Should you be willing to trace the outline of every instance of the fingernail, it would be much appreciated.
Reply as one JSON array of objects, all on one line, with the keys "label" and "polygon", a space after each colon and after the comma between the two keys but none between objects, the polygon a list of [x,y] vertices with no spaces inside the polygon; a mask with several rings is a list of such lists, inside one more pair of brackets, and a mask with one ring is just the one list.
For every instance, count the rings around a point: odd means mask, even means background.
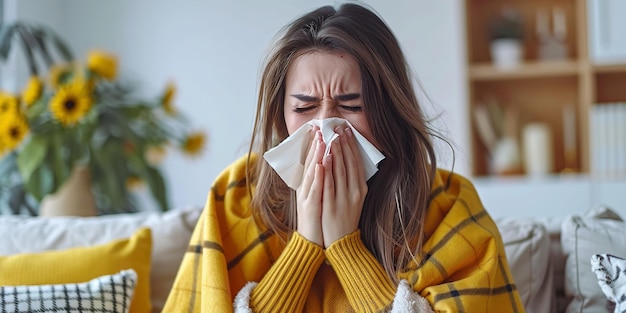
[{"label": "fingernail", "polygon": [[351,129],[350,128],[346,128],[345,131],[345,133],[349,136],[347,137],[352,137],[353,134]]}]

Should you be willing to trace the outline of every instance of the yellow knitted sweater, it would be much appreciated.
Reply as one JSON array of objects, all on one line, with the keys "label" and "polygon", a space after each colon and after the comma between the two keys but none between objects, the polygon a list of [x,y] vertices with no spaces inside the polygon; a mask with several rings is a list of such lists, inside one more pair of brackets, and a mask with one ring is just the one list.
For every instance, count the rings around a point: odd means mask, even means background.
[{"label": "yellow knitted sweater", "polygon": [[[248,207],[250,199],[245,179],[245,156],[224,170],[215,181],[208,196],[206,206],[196,227],[163,312],[233,312],[233,299],[248,282],[259,282],[250,293],[250,303],[252,311],[292,312],[373,312],[390,310],[397,287],[391,283],[382,267],[364,245],[357,231],[339,240],[325,250],[321,247],[308,241],[297,233],[293,233],[285,246],[278,237],[258,226],[251,215]],[[438,169],[432,188],[431,202],[425,224],[424,258],[417,264],[412,264],[397,276],[407,281],[415,292],[427,299],[436,312],[525,312],[509,269],[500,235],[495,224],[483,207],[473,185],[463,177]]]}]

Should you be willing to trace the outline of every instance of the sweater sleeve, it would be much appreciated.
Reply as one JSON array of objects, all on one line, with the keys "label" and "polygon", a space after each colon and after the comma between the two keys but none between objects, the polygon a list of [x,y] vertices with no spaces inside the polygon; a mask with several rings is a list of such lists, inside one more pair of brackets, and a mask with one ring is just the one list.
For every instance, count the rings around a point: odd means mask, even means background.
[{"label": "sweater sleeve", "polygon": [[299,312],[303,310],[309,291],[317,271],[325,259],[323,248],[307,240],[295,231],[291,236],[289,241],[285,249],[274,264],[263,278],[251,292],[250,299],[250,306],[254,312]]},{"label": "sweater sleeve", "polygon": [[380,264],[366,247],[361,239],[359,230],[358,230],[332,243],[326,250],[326,255],[329,262],[335,271],[340,282],[345,291],[351,306],[358,312],[376,312],[387,309],[391,306],[395,296],[396,288]]}]

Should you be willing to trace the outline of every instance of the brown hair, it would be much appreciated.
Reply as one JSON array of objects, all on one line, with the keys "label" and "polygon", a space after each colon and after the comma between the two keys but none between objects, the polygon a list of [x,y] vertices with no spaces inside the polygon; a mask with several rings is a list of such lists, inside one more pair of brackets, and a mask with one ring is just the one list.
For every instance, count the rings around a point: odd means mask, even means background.
[{"label": "brown hair", "polygon": [[424,221],[429,202],[430,190],[436,167],[435,154],[431,140],[432,133],[420,108],[413,86],[409,68],[399,44],[390,29],[376,13],[360,5],[347,3],[336,9],[330,6],[325,6],[301,16],[286,27],[270,54],[260,80],[257,110],[249,153],[259,155],[256,159],[249,158],[248,166],[251,170],[248,179],[256,189],[252,198],[252,212],[258,222],[284,238],[296,228],[295,194],[263,159],[262,154],[279,143],[288,136],[283,111],[286,73],[292,61],[305,51],[340,51],[352,55],[360,66],[364,111],[373,136],[385,158],[379,165],[379,170],[368,182],[368,191],[360,220],[361,237],[365,244],[383,266],[391,279],[397,283],[396,273],[401,270],[420,253],[423,240]]}]

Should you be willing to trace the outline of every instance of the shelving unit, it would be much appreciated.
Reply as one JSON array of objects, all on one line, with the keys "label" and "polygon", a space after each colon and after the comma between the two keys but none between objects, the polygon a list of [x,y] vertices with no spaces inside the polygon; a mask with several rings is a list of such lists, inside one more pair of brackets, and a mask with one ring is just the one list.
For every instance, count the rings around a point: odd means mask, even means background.
[{"label": "shelving unit", "polygon": [[[490,151],[479,135],[478,126],[473,114],[479,105],[494,100],[502,110],[515,109],[518,124],[517,139],[521,146],[520,128],[527,123],[534,122],[548,123],[552,137],[553,174],[564,172],[590,174],[590,154],[589,115],[593,105],[600,103],[626,101],[626,64],[596,65],[590,60],[588,49],[587,18],[587,0],[465,0],[468,101],[471,128],[472,170],[474,176],[484,177],[493,175],[490,162]],[[495,66],[490,53],[489,23],[502,12],[505,7],[513,9],[520,14],[523,22],[523,62],[516,67],[504,69]],[[557,6],[563,13],[567,32],[564,41],[566,45],[566,57],[558,60],[542,60],[539,56],[540,41],[536,31],[538,9],[551,10]],[[564,121],[564,110],[574,111],[574,132],[568,131]]]},{"label": "shelving unit", "polygon": [[503,70],[499,69],[491,63],[481,63],[471,64],[469,68],[469,76],[472,81],[490,81],[507,79],[526,78],[551,77],[568,76],[573,76],[578,75],[579,65],[577,61],[573,60],[564,60],[562,61],[553,61],[549,62],[541,61],[529,61],[522,64],[513,70]]}]

